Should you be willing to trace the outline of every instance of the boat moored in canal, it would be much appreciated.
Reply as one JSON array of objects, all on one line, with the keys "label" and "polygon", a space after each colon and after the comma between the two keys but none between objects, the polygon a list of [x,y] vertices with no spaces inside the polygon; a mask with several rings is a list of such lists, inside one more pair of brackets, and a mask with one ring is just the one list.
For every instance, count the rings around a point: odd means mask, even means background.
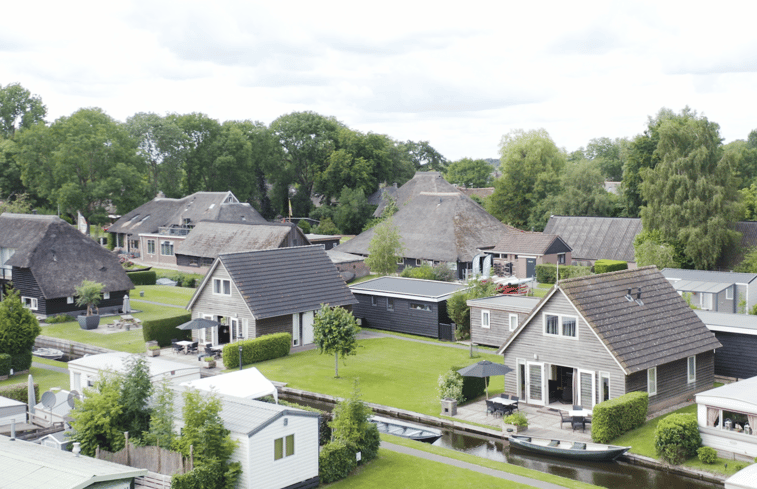
[{"label": "boat moored in canal", "polygon": [[537,453],[576,460],[591,461],[611,461],[617,459],[632,447],[619,446],[593,443],[588,443],[572,441],[530,437],[515,435],[510,435],[509,440],[511,446]]},{"label": "boat moored in canal", "polygon": [[433,443],[439,439],[443,433],[439,430],[394,419],[377,416],[372,416],[369,420],[377,425],[379,432],[411,439],[417,441],[429,443]]}]

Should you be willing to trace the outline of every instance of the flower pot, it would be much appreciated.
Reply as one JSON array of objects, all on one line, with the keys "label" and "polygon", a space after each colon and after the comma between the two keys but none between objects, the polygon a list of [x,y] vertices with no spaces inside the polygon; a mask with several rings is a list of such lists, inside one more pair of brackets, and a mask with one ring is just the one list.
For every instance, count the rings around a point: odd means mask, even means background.
[{"label": "flower pot", "polygon": [[90,330],[97,329],[99,325],[100,319],[100,315],[93,315],[89,316],[76,316],[81,329]]},{"label": "flower pot", "polygon": [[442,399],[441,402],[442,410],[441,415],[450,416],[456,416],[457,412],[457,400],[453,399]]},{"label": "flower pot", "polygon": [[517,434],[526,431],[528,427],[526,426],[521,426],[509,424],[503,422],[503,427],[502,429],[504,434],[511,433]]},{"label": "flower pot", "polygon": [[161,351],[160,349],[156,349],[154,350],[147,350],[147,355],[151,357],[159,356]]},{"label": "flower pot", "polygon": [[215,360],[211,360],[213,361],[203,361],[203,368],[211,369],[216,367],[216,363]]}]

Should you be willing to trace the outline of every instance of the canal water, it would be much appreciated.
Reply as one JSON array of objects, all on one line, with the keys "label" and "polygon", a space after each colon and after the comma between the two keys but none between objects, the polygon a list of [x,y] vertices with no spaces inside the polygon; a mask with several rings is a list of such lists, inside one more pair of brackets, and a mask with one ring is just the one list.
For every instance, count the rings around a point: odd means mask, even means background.
[{"label": "canal water", "polygon": [[[508,463],[559,476],[612,489],[705,489],[722,488],[722,484],[715,484],[670,473],[660,470],[638,466],[623,462],[576,462],[547,456],[531,454],[517,449],[511,450],[507,441],[444,429],[442,437],[432,445],[452,449],[491,460]],[[285,397],[280,398],[326,411],[332,411],[333,404],[294,397]]]}]

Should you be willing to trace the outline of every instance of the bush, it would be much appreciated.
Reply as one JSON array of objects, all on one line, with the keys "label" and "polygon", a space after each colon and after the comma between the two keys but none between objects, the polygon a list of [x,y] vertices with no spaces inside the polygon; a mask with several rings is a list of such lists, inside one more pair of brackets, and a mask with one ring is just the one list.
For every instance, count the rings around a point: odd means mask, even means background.
[{"label": "bush", "polygon": [[44,322],[51,324],[61,323],[73,321],[76,319],[72,317],[65,314],[60,314],[55,316],[47,317]]},{"label": "bush", "polygon": [[181,331],[176,327],[191,320],[191,314],[182,314],[184,315],[174,317],[152,320],[148,320],[143,323],[143,337],[145,341],[157,341],[160,346],[170,346],[172,339],[185,340],[191,339],[191,331]]},{"label": "bush", "polygon": [[451,369],[438,377],[438,390],[440,399],[454,399],[461,403],[467,399],[463,394],[463,378],[455,369]]},{"label": "bush", "polygon": [[[557,271],[557,266],[552,264],[540,264],[536,266],[536,276],[537,282],[547,284],[554,284]],[[570,266],[564,265],[559,267],[559,279],[562,280],[575,277],[585,276],[591,274],[591,268],[584,266]]]},{"label": "bush", "polygon": [[696,416],[692,414],[672,414],[659,421],[655,433],[655,447],[657,454],[670,464],[679,464],[696,454],[701,444],[701,438],[698,427]]},{"label": "bush", "polygon": [[698,459],[703,463],[708,464],[714,464],[717,460],[717,451],[713,448],[704,446],[697,450]]},{"label": "bush", "polygon": [[137,272],[127,272],[127,275],[135,286],[146,285],[156,285],[157,276],[155,271],[139,271]]},{"label": "bush", "polygon": [[301,229],[304,234],[308,234],[311,233],[311,227],[309,222],[305,220],[302,220],[298,221],[297,226]]},{"label": "bush", "polygon": [[321,448],[319,456],[319,479],[322,484],[328,484],[342,479],[348,476],[357,466],[355,450],[342,443],[336,442],[330,442]]},{"label": "bush", "polygon": [[[0,396],[16,400],[24,403],[28,402],[28,385],[27,381],[22,383],[12,384],[0,387]],[[39,391],[39,386],[36,382],[34,385],[35,399],[40,400]]]},{"label": "bush", "polygon": [[107,233],[107,242],[106,246],[108,250],[113,251],[115,247],[115,235],[111,233]]},{"label": "bush", "polygon": [[239,365],[239,346],[242,345],[242,361],[243,365],[247,365],[288,355],[291,347],[292,337],[290,333],[275,333],[235,343],[231,343],[224,346],[222,358],[226,368],[232,368]]},{"label": "bush", "polygon": [[527,419],[523,413],[518,412],[518,413],[511,414],[504,418],[504,423],[509,424],[516,426],[527,427],[528,425]]},{"label": "bush", "polygon": [[10,374],[11,364],[11,355],[2,353],[4,354],[0,354],[0,376],[6,376]]},{"label": "bush", "polygon": [[592,421],[592,441],[599,443],[608,443],[619,436],[644,424],[648,408],[648,394],[644,392],[632,392],[598,404],[593,408]]},{"label": "bush", "polygon": [[614,271],[624,270],[628,269],[627,262],[618,260],[601,259],[596,261],[594,265],[594,272],[597,274],[606,273]]},{"label": "bush", "polygon": [[361,452],[361,465],[377,458],[380,444],[381,442],[377,424],[371,423],[363,434],[359,442],[359,449]]},{"label": "bush", "polygon": [[[486,379],[478,377],[465,377],[461,376],[463,384],[462,393],[464,400],[472,400],[484,394],[486,390]],[[456,372],[464,367],[462,366],[455,366],[450,369]]]},{"label": "bush", "polygon": [[23,371],[29,370],[32,364],[33,358],[31,351],[27,352],[11,355],[11,367],[14,371],[16,373]]}]

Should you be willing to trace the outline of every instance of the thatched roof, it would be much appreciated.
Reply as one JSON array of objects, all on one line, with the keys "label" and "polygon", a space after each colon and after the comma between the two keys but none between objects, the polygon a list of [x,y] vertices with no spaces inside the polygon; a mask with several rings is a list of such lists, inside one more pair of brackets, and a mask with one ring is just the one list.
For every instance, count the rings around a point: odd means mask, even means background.
[{"label": "thatched roof", "polygon": [[201,221],[196,226],[183,242],[177,245],[176,254],[181,255],[215,258],[221,253],[227,253],[258,250],[282,247],[286,245],[286,240],[290,233],[297,233],[297,246],[310,244],[298,227],[291,223],[267,223],[263,224],[217,221]]},{"label": "thatched roof", "polygon": [[15,214],[5,213],[0,216],[0,247],[17,250],[5,264],[12,266],[30,269],[45,298],[50,299],[75,295],[75,288],[85,279],[102,283],[104,292],[124,291],[135,288],[121,266],[117,257],[75,228],[56,216]]},{"label": "thatched roof", "polygon": [[382,199],[374,213],[374,217],[380,217],[388,201],[386,195],[395,200],[397,207],[401,209],[406,204],[422,193],[433,193],[440,192],[449,193],[458,192],[457,188],[450,184],[443,178],[439,172],[416,172],[414,177],[399,188],[388,187],[384,188],[381,195]]},{"label": "thatched roof", "polygon": [[[438,172],[420,172],[397,191],[398,198],[397,203],[399,209],[392,219],[402,239],[404,257],[445,262],[470,262],[477,253],[478,248],[494,246],[506,234],[517,230],[502,223],[476,203],[443,179]],[[375,229],[370,229],[335,248],[338,251],[368,256],[368,248]]]},{"label": "thatched roof", "polygon": [[160,227],[169,226],[181,226],[187,223],[194,226],[202,220],[268,223],[249,203],[240,203],[231,192],[198,192],[180,199],[157,197],[124,215],[107,230],[111,233],[122,233],[134,235],[157,233]]}]

